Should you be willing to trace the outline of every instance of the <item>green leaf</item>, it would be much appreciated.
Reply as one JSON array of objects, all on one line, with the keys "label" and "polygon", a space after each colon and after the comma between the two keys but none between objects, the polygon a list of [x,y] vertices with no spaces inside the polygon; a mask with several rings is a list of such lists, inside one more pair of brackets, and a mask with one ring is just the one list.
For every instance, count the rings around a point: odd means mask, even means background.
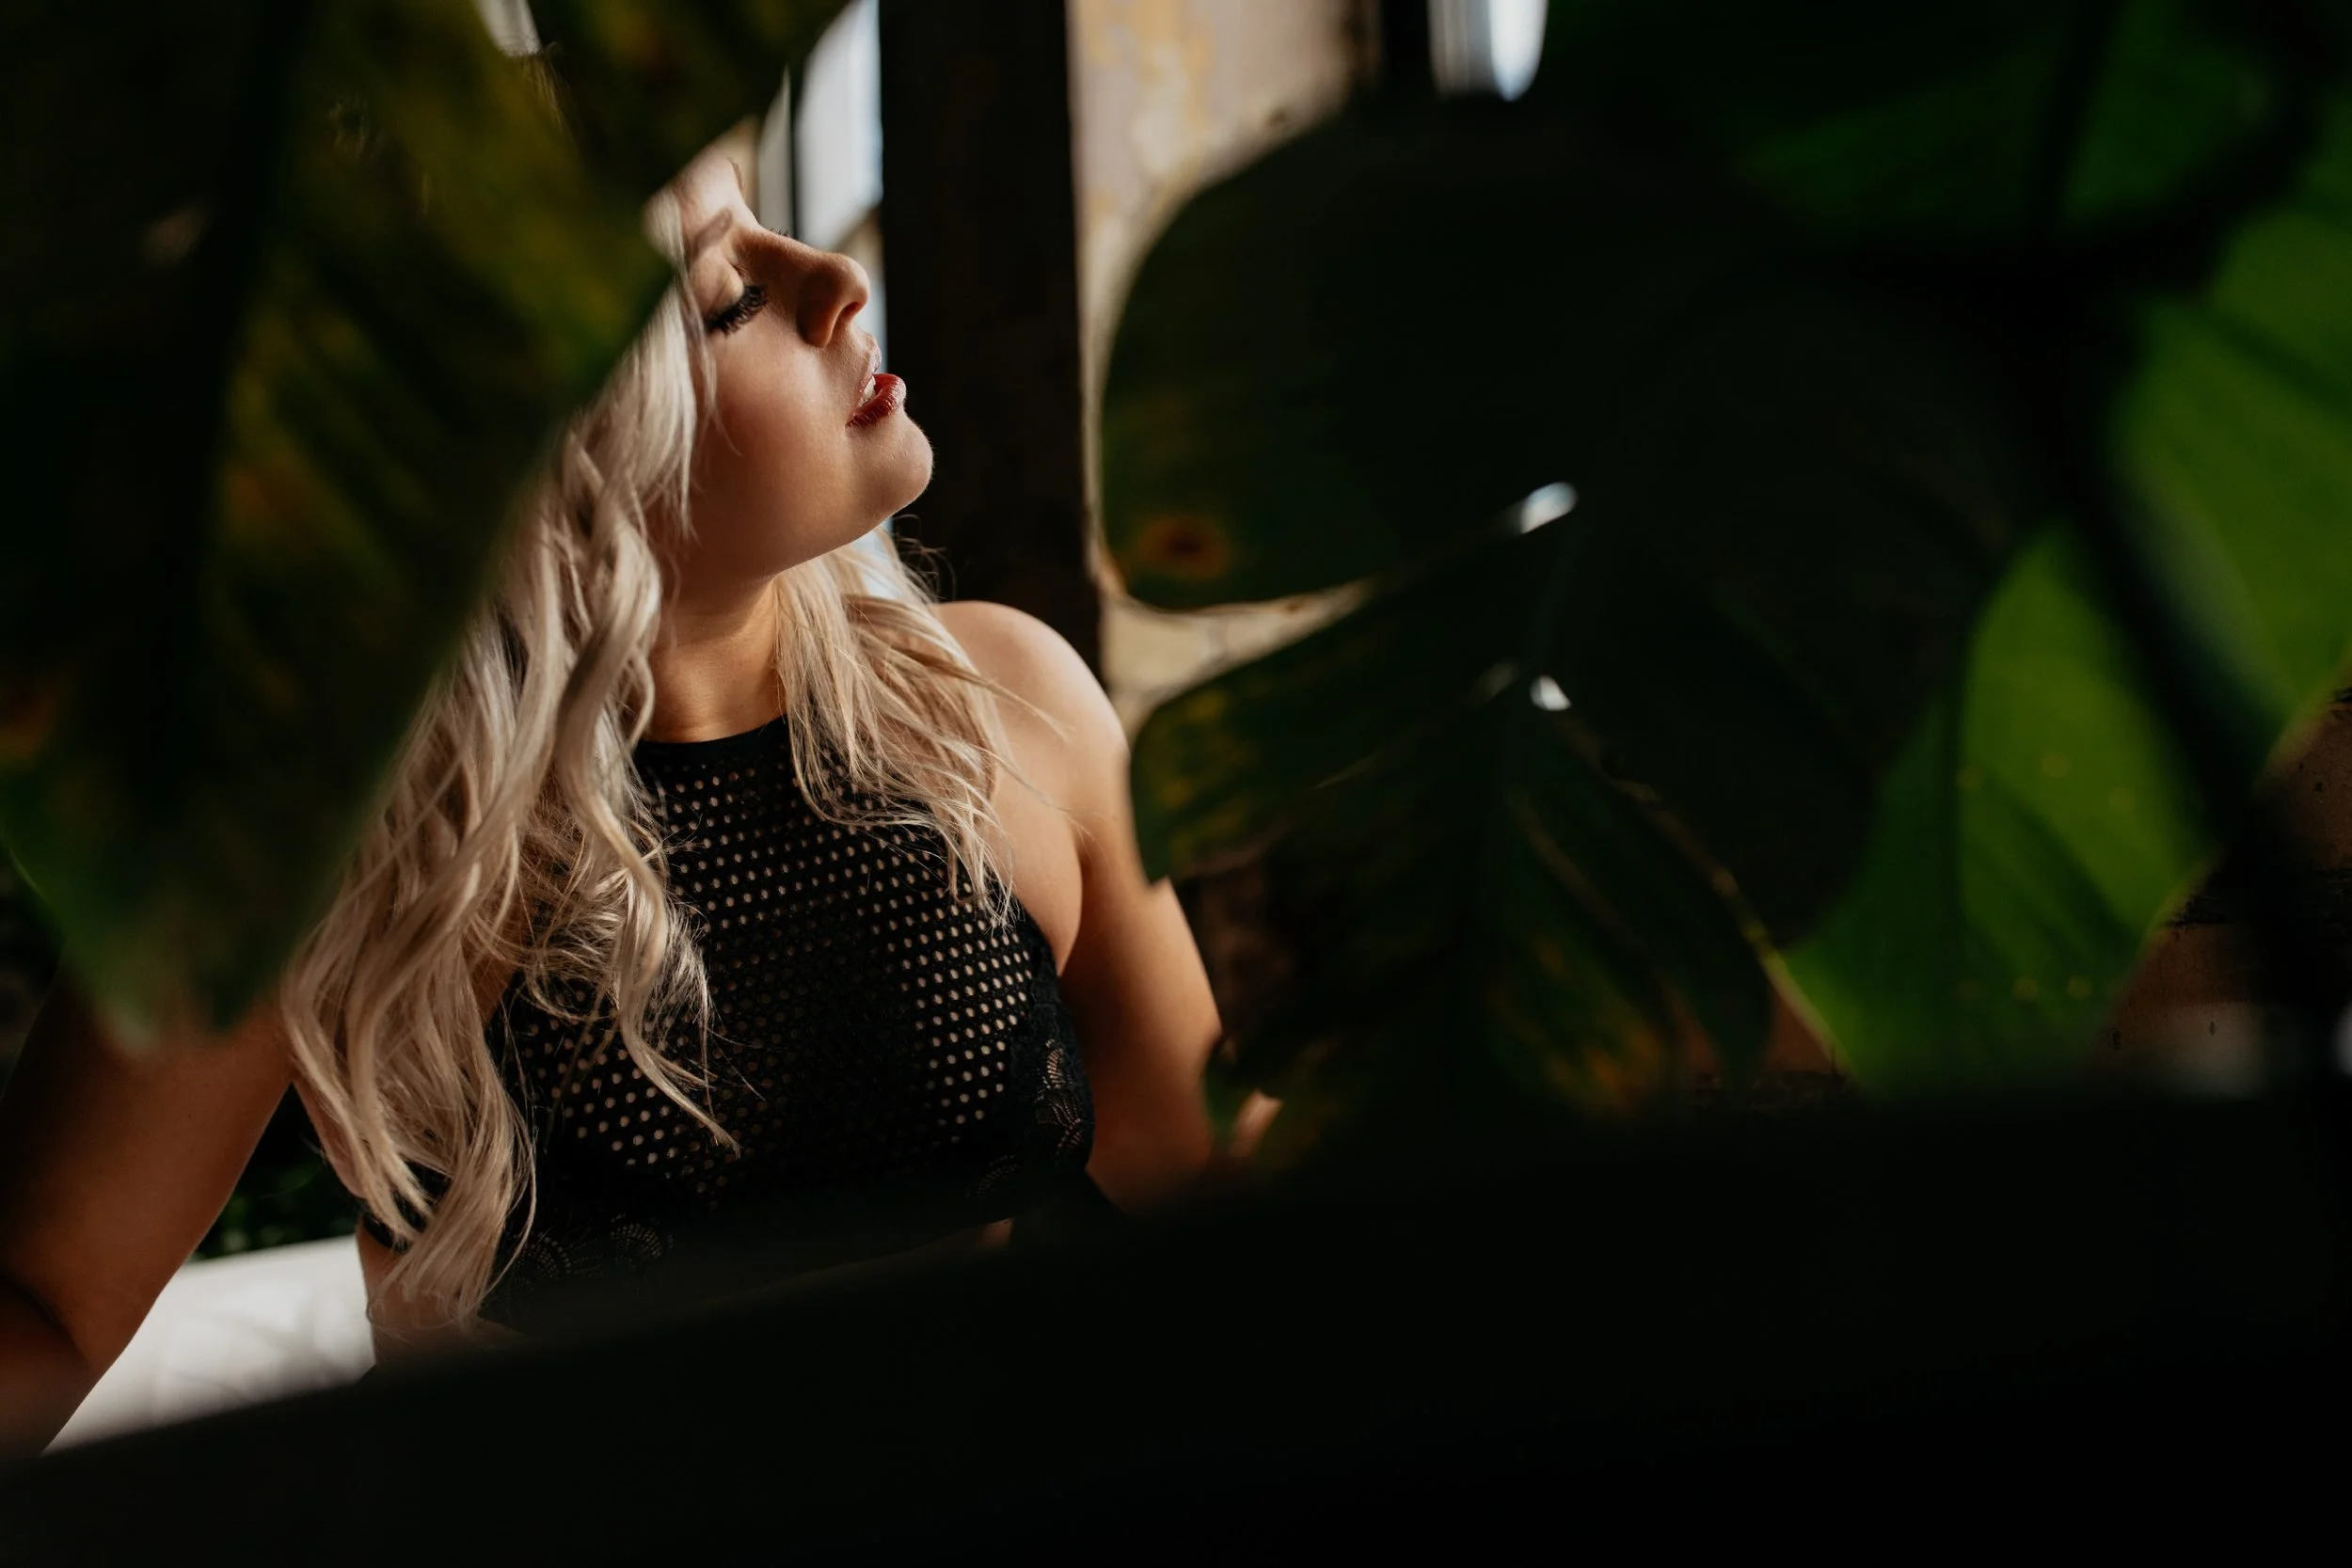
[{"label": "green leaf", "polygon": [[2281,83],[2312,46],[2298,33],[2265,38],[2252,29],[2280,23],[2280,10],[2240,16],[2191,0],[2010,0],[1893,8],[1865,0],[1835,0],[1782,10],[1710,0],[1628,5],[1610,0],[1557,0],[1531,106],[1609,130],[1613,137],[1723,168],[1821,237],[1988,247],[2037,245],[2052,231],[2087,231],[2159,209],[2280,126],[2290,99]]},{"label": "green leaf", "polygon": [[[41,528],[12,530],[0,552],[0,837],[43,899],[83,979],[129,1028],[195,1012],[222,1022],[243,1010],[322,906],[403,731],[491,572],[516,492],[565,412],[593,393],[670,275],[641,233],[640,190],[590,171],[548,115],[525,68],[498,55],[465,0],[373,0],[330,8],[187,8],[167,20],[50,3],[13,17],[4,71],[15,133],[27,107],[55,117],[11,145],[109,149],[119,127],[171,124],[174,135],[103,163],[26,155],[8,166],[12,211],[56,210],[60,221],[21,225],[5,251],[9,302],[0,319],[0,428]],[[725,124],[767,96],[745,88],[663,118],[663,141],[634,168],[675,167],[691,127]],[[607,119],[631,135],[666,88],[709,86],[693,73],[600,97],[644,112]],[[730,63],[746,80],[785,63],[770,40]],[[769,6],[740,38],[771,40],[784,10]],[[836,6],[787,7],[796,28]]]},{"label": "green leaf", "polygon": [[2198,626],[2214,660],[2225,666],[2260,737],[2251,764],[2344,664],[2352,568],[2341,542],[2352,478],[2352,319],[2343,293],[2352,286],[2352,206],[2334,187],[2352,177],[2352,111],[2339,105],[2320,166],[2307,186],[2240,230],[2201,297],[2150,300],[2138,318],[2139,367],[2117,401],[2109,428],[2109,461],[2154,554],[2175,619]]},{"label": "green leaf", "polygon": [[803,61],[848,0],[691,0],[651,8],[632,0],[532,0],[533,22],[563,88],[564,107],[591,161],[637,196],[650,195],[727,127],[773,100],[786,69]]},{"label": "green leaf", "polygon": [[1153,869],[1191,870],[1261,853],[1279,927],[1292,942],[1289,986],[1257,1016],[1230,1016],[1244,1078],[1279,1092],[1287,1103],[1275,1159],[1403,1105],[1481,1097],[1505,1082],[1539,1099],[1619,1107],[1657,1089],[1693,1027],[1741,1068],[1760,1056],[1771,991],[1754,945],[1687,842],[1598,768],[1578,729],[1532,702],[1530,679],[1514,662],[1573,554],[1566,523],[1525,535],[1500,532],[1319,632],[1189,692],[1155,712],[1137,737],[1135,769],[1139,834]]},{"label": "green leaf", "polygon": [[[1698,863],[1726,869],[1859,1072],[1891,1087],[2013,1082],[2079,1060],[2143,936],[2209,851],[2215,812],[2191,777],[2245,784],[2326,689],[2345,653],[2352,560],[2331,545],[2352,490],[2344,117],[2333,106],[2344,40],[2291,6],[2241,14],[2163,0],[2116,5],[1755,8],[1556,3],[1543,83],[1530,104],[1342,119],[1197,198],[1141,268],[1112,358],[1104,413],[1105,531],[1135,592],[1179,610],[1375,578],[1371,603],[1319,639],[1314,688],[1251,705],[1248,670],[1171,704],[1162,751],[1138,751],[1138,811],[1178,853],[1320,857],[1325,921],[1394,922],[1371,902],[1409,893],[1358,867],[1404,856],[1376,832],[1458,835],[1453,816],[1486,819],[1486,755],[1425,723],[1417,675],[1454,685],[1486,656],[1556,678],[1593,755],[1658,796]],[[1696,927],[1629,918],[1661,890],[1543,816],[1510,852],[1537,857],[1546,842],[1617,917],[1588,925],[1520,889],[1510,917],[1545,921],[1608,974],[1669,970]],[[1421,789],[1412,821],[1329,810],[1326,752],[1280,731],[1316,724]],[[1577,487],[1558,562],[1541,574],[1477,544],[1496,507],[1551,480]],[[1648,1026],[1629,1008],[1520,1008],[1557,1058],[1598,1060]],[[1277,1030],[1296,1062],[1338,1061],[1352,1037],[1414,1050],[1335,983],[1326,1026]],[[1436,570],[1464,553],[1486,562],[1486,599]],[[1475,931],[1504,880],[1489,873],[1461,897]],[[2188,758],[2169,731],[2187,713],[2209,753]],[[2072,508],[2103,526],[2081,539],[2055,520]]]},{"label": "green leaf", "polygon": [[[1389,574],[1369,603],[1315,636],[1173,701],[1145,727],[1136,760],[1137,819],[1155,865],[1193,869],[1263,845],[1316,952],[1290,1016],[1240,1031],[1243,1060],[1275,1075],[1355,1019],[1384,1036],[1403,992],[1459,994],[1451,1031],[1525,1085],[1600,1101],[1649,1081],[1690,1021],[1739,1063],[1760,1053],[1769,989],[1717,867],[1727,866],[1769,929],[1788,937],[1820,915],[1862,856],[1876,782],[1956,661],[1968,626],[2037,506],[1966,355],[1943,334],[1795,268],[1786,244],[1718,191],[1565,148],[1549,124],[1467,114],[1404,125],[1350,119],[1288,148],[1195,203],[1144,270],[1121,327],[1104,411],[1106,531],[1132,584],[1161,600],[1310,585],[1276,560]],[[1568,214],[1540,265],[1505,263],[1481,286],[1485,310],[1514,324],[1509,395],[1481,401],[1411,355],[1468,357],[1460,333],[1363,328],[1371,299],[1408,300],[1425,283],[1433,240],[1397,244],[1396,213]],[[1504,680],[1518,709],[1536,673],[1565,688],[1591,755],[1457,736],[1458,716]],[[1576,511],[1524,538],[1499,538],[1493,508],[1539,478],[1575,481]],[[1220,573],[1166,569],[1165,518],[1215,515],[1234,545]],[[1187,324],[1265,312],[1254,363]],[[1680,825],[1651,819],[1593,769],[1605,764],[1665,794]],[[1519,181],[1515,194],[1486,191],[1498,168]]]},{"label": "green leaf", "polygon": [[[1885,790],[1867,867],[1835,918],[1789,956],[1789,966],[1865,1081],[1895,1088],[1982,1085],[2057,1072],[2077,1059],[2150,929],[2210,853],[2210,816],[2152,695],[2143,658],[2120,637],[2106,594],[2071,537],[2054,534],[2020,562],[1987,617],[1942,724],[1926,723]],[[2134,315],[2139,363],[2113,403],[2105,451],[2169,634],[2192,657],[2210,704],[2230,720],[2223,768],[2246,784],[2333,688],[2352,646],[2352,572],[2340,538],[2352,500],[2352,118],[2340,109],[2299,188],[2235,230],[2210,284],[2194,296],[2150,297]]]},{"label": "green leaf", "polygon": [[1193,200],[1142,264],[1109,361],[1102,423],[1104,529],[1130,592],[1149,602],[1177,610],[1314,591],[1398,568],[1487,525],[1496,511],[1563,477],[1562,441],[1581,456],[1591,402],[1628,372],[1632,356],[1734,271],[1770,254],[1774,241],[1745,213],[1518,116],[1469,110],[1394,122],[1360,114],[1309,135]]},{"label": "green leaf", "polygon": [[1777,942],[1791,942],[1818,920],[1853,871],[1881,776],[1959,658],[1968,629],[2042,505],[2019,447],[1958,347],[1867,299],[1841,298],[1826,286],[1771,277],[1687,320],[1600,398],[1584,467],[1567,469],[1583,498],[1572,521],[1581,548],[1555,617],[1544,662],[1627,773],[1658,790],[1739,884]]},{"label": "green leaf", "polygon": [[1866,864],[1832,917],[1787,955],[1788,969],[1861,1082],[1885,1091],[1992,1086],[2050,1077],[2077,1063],[2158,913],[2179,892],[2208,848],[2208,831],[2178,743],[2147,696],[2141,661],[2122,634],[2075,536],[2054,529],[2024,554],[1984,617],[1955,695],[1933,706],[1884,782]]}]

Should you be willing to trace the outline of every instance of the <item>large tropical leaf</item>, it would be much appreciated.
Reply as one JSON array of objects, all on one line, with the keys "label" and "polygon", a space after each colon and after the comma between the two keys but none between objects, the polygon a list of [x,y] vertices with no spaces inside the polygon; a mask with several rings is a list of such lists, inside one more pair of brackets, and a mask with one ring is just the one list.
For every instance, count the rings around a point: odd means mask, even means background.
[{"label": "large tropical leaf", "polygon": [[1884,778],[1865,865],[1833,913],[1788,954],[1789,970],[1863,1081],[1885,1089],[2000,1084],[2047,1074],[2079,1060],[2155,916],[2184,886],[2209,840],[2179,744],[2147,695],[2141,662],[2115,622],[2108,598],[2073,534],[2052,530],[2022,556],[1984,617],[1961,678],[1922,718],[1912,743]]},{"label": "large tropical leaf", "polygon": [[1932,4],[1895,11],[1867,0],[1831,0],[1782,10],[1705,0],[1556,0],[1530,106],[1604,130],[1611,137],[1713,164],[1798,218],[1815,237],[1914,241],[1977,250],[2035,246],[2051,232],[2078,234],[2168,209],[2224,176],[2292,121],[2296,82],[2329,70],[2327,32],[2296,4],[2230,8],[2185,0],[1989,0],[1978,5]]},{"label": "large tropical leaf", "polygon": [[[2282,7],[2242,33],[2185,5],[1868,8],[1558,4],[1535,102],[1386,119],[1358,115],[1290,145],[1194,201],[1142,268],[1115,351],[1104,416],[1106,530],[1135,592],[1180,609],[1374,578],[1386,586],[1274,695],[1259,670],[1237,671],[1154,716],[1136,750],[1138,816],[1180,870],[1254,845],[1296,885],[1343,887],[1380,834],[1427,846],[1417,865],[1289,927],[1331,997],[1447,989],[1457,1028],[1400,1046],[1374,1017],[1351,1038],[1345,1014],[1301,1057],[1302,1027],[1250,1020],[1264,1079],[1386,1049],[1454,1053],[1511,1010],[1456,961],[1463,934],[1502,929],[1559,955],[1576,988],[1661,974],[1689,1017],[1709,991],[1655,916],[1708,881],[1735,884],[1858,1072],[1898,1085],[2040,1072],[2078,1056],[2147,928],[2205,853],[2216,794],[2240,790],[2344,653],[2344,556],[2298,572],[2352,489],[2333,468],[2352,441],[2333,388],[2342,297],[2332,247],[2329,34]],[[1466,702],[1491,669],[1556,680],[1591,755],[1663,797],[1682,868],[1616,862],[1624,832],[1563,811],[1533,833],[1610,917],[1608,941],[1507,888],[1503,857],[1468,882],[1446,875],[1469,824],[1516,817],[1527,744],[1479,751],[1428,723],[1437,686]],[[1565,480],[1582,499],[1547,558],[1481,535],[1495,509],[1540,483]],[[1633,1037],[1596,1013],[1539,1031],[1564,1082]],[[1374,758],[1401,778],[1427,773],[1411,820],[1333,812]],[[1418,944],[1349,945],[1414,896],[1438,904]],[[2169,731],[2185,715],[2202,752],[2186,756]],[[1291,733],[1321,720],[1327,750]]]},{"label": "large tropical leaf", "polygon": [[[2197,789],[2203,777],[2242,785],[2331,689],[2352,637],[2352,558],[2341,539],[2352,499],[2352,108],[2338,100],[2320,114],[2321,139],[2294,189],[2232,230],[2209,283],[2194,291],[2137,293],[2126,302],[2137,355],[2084,457],[2104,466],[2162,633],[2203,689],[2189,696],[2217,716],[2203,768],[2183,754],[2150,696],[2146,664],[2118,633],[2112,592],[2072,541],[2050,540],[2018,566],[1978,634],[1964,678],[1889,783],[1867,872],[1834,922],[1789,956],[1792,968],[1861,1070],[1890,1084],[1995,1081],[2064,1064],[2115,1001],[2112,990],[2160,911],[2209,853],[2210,836]],[[1933,938],[1900,942],[1893,933],[1925,916],[1938,923]]]},{"label": "large tropical leaf", "polygon": [[2,42],[12,224],[0,253],[0,423],[10,470],[29,478],[0,555],[0,839],[41,895],[84,978],[126,1022],[193,1009],[225,1019],[256,991],[320,903],[386,763],[493,562],[512,497],[557,420],[596,388],[668,275],[641,233],[637,204],[654,181],[766,95],[790,49],[811,40],[836,0],[669,8],[658,29],[588,3],[542,8],[580,87],[574,103],[603,159],[584,165],[521,68],[497,55],[464,0],[326,7],[37,5],[11,9]]},{"label": "large tropical leaf", "polygon": [[[1476,111],[1422,122],[1347,121],[1304,140],[1198,201],[1144,269],[1120,339],[1104,420],[1109,531],[1133,583],[1164,602],[1315,587],[1327,559],[1385,580],[1370,604],[1319,635],[1168,705],[1138,737],[1136,800],[1147,846],[1186,870],[1266,845],[1286,931],[1302,944],[1296,993],[1278,1016],[1246,1022],[1245,1069],[1297,1101],[1345,1050],[1399,1053],[1392,1086],[1460,1054],[1587,1102],[1654,1082],[1670,1048],[1692,1024],[1736,1064],[1756,1059],[1770,1018],[1768,980],[1720,880],[1725,863],[1773,929],[1803,928],[1861,857],[1875,779],[1908,736],[2034,508],[1963,348],[1807,269],[1782,231],[1710,184],[1581,151],[1542,120]],[[1581,498],[1569,516],[1525,535],[1495,522],[1500,502],[1565,475]],[[1604,777],[1603,750],[1701,830],[1703,852]],[[1508,221],[1491,274],[1464,281],[1458,235]],[[1197,324],[1247,316],[1247,363]],[[1553,718],[1530,699],[1539,674],[1573,697],[1573,712]]]},{"label": "large tropical leaf", "polygon": [[[1280,930],[1306,935],[1286,985],[1253,1015],[1229,1019],[1248,1039],[1248,1080],[1278,1089],[1291,1105],[1281,1141],[1294,1144],[1366,1105],[1479,1101],[1502,1082],[1615,1109],[1652,1084],[1693,1026],[1743,1060],[1757,1054],[1770,1021],[1770,989],[1747,933],[1675,830],[1597,768],[1581,725],[1538,705],[1509,643],[1543,608],[1573,539],[1560,526],[1500,538],[1299,642],[1193,690],[1155,713],[1140,739],[1137,799],[1141,835],[1157,871],[1263,849]],[[1333,705],[1333,693],[1359,681],[1382,694],[1380,704]],[[1316,780],[1301,800],[1266,788],[1267,780]],[[1562,1053],[1561,1039],[1605,1041],[1600,1053]]]},{"label": "large tropical leaf", "polygon": [[533,21],[560,82],[568,121],[593,164],[639,197],[652,193],[726,126],[771,103],[787,68],[802,62],[849,0],[691,0],[651,8],[637,0],[532,0]]}]

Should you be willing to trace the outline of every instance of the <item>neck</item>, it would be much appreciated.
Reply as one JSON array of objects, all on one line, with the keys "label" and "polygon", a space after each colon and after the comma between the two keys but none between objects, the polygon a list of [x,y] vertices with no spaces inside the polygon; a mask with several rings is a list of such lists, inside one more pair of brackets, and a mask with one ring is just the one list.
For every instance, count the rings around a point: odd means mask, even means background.
[{"label": "neck", "polygon": [[720,597],[675,601],[666,608],[662,626],[649,657],[655,697],[647,737],[663,741],[697,741],[718,738],[755,729],[778,717],[784,705],[774,660],[782,630],[779,595],[771,582]]}]

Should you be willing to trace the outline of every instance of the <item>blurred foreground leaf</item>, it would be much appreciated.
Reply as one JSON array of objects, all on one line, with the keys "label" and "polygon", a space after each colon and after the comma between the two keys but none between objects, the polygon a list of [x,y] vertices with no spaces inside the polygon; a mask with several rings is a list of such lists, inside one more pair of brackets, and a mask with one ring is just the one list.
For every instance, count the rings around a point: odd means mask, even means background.
[{"label": "blurred foreground leaf", "polygon": [[653,8],[635,0],[532,0],[532,11],[543,46],[562,85],[564,111],[592,166],[638,197],[649,195],[739,118],[764,109],[775,96],[787,69],[803,61],[848,0],[681,0]]},{"label": "blurred foreground leaf", "polygon": [[[1754,916],[1858,1073],[1889,1086],[2013,1080],[2078,1060],[2144,934],[2207,850],[2215,824],[2344,655],[2352,561],[2326,538],[2352,498],[2352,426],[2333,121],[2341,50],[2295,6],[2236,25],[2183,4],[1881,8],[1836,3],[1772,16],[1713,0],[1648,8],[1560,0],[1533,100],[1350,115],[1198,197],[1141,268],[1113,355],[1104,417],[1105,530],[1133,591],[1186,609],[1373,579],[1368,606],[1312,640],[1170,703],[1138,738],[1136,807],[1156,863],[1184,871],[1255,852],[1304,895],[1301,1017],[1240,1022],[1243,1076],[1368,1107],[1454,1058],[1538,1057],[1574,1085],[1657,1038],[1660,994],[1734,1058],[1754,1059],[1757,1013],[1708,1005],[1731,992],[1692,890]],[[1478,741],[1432,715],[1494,702],[1504,734],[1575,733],[1574,753],[1662,803],[1673,862],[1623,853],[1629,830],[1523,790],[1535,741]],[[1651,994],[1650,1007],[1542,1009],[1472,978],[1460,946],[1496,932],[1555,958],[1549,993]],[[1524,540],[1492,522],[1518,496],[1572,483],[1576,510]],[[2233,800],[2202,800],[2173,727],[2186,705],[2205,717],[2203,776],[2232,781]],[[1523,890],[1540,863],[1609,917],[1584,924]],[[2150,685],[2149,647],[2196,673],[2188,694]],[[1538,675],[1574,705],[1556,719],[1525,699]],[[1532,1050],[1497,1045],[1501,1018],[1534,1019]],[[2067,515],[2095,517],[2113,548],[2086,549]],[[2120,619],[2119,569],[2154,585]],[[1391,1054],[1423,1063],[1369,1075],[1344,1064]],[[1399,780],[1375,811],[1351,803],[1376,778]],[[1395,998],[1445,996],[1407,1027]],[[1481,825],[1526,818],[1534,828],[1511,844]]]},{"label": "blurred foreground leaf", "polygon": [[[598,119],[634,157],[589,166],[551,119],[524,68],[497,55],[465,0],[152,8],[49,3],[14,8],[0,31],[12,227],[0,253],[0,440],[31,486],[0,555],[0,836],[46,904],[80,974],[119,1020],[135,1026],[192,1010],[222,1022],[242,1010],[320,907],[400,736],[492,567],[517,486],[563,415],[594,392],[669,276],[642,235],[637,203],[658,176],[766,97],[786,57],[838,4],[707,6],[637,23],[639,40],[698,39],[739,12],[724,73],[614,67],[602,34],[564,40]],[[552,23],[599,8],[546,7]]]},{"label": "blurred foreground leaf", "polygon": [[2132,347],[2126,367],[2076,451],[2056,456],[2091,471],[2076,492],[2122,523],[2169,653],[2194,673],[2202,705],[2219,719],[2202,771],[2233,792],[2209,803],[2163,707],[2151,698],[2145,657],[2117,624],[2115,592],[2074,537],[2047,538],[2018,563],[1977,633],[1963,677],[1885,784],[1867,869],[1833,921],[1788,955],[1791,969],[1865,1079],[1896,1087],[1999,1083],[2059,1070],[2080,1060],[2152,927],[2201,869],[2246,784],[2311,720],[2335,685],[2352,641],[2352,557],[2342,542],[2352,485],[2352,103],[2339,93],[2313,111],[2315,145],[2290,189],[2227,229],[2210,279],[2190,290],[2128,289],[2109,303]]},{"label": "blurred foreground leaf", "polygon": [[[1421,121],[1343,120],[1197,200],[1145,268],[1121,329],[1105,411],[1105,484],[1110,538],[1137,590],[1168,604],[1298,590],[1369,572],[1382,584],[1369,605],[1320,635],[1168,704],[1141,732],[1136,759],[1139,819],[1157,863],[1190,870],[1271,841],[1276,885],[1299,907],[1281,925],[1303,943],[1301,990],[1286,1016],[1244,1032],[1245,1069],[1295,1101],[1309,1086],[1292,1064],[1392,1047],[1406,1058],[1468,1051],[1582,1101],[1616,1101],[1653,1086],[1687,1021],[1738,1065],[1758,1058],[1770,1019],[1769,985],[1717,867],[1728,864],[1771,929],[1802,928],[1859,860],[1876,776],[1902,744],[2034,508],[1963,348],[1867,299],[1843,298],[1769,222],[1712,187],[1644,170],[1534,119],[1474,106]],[[1503,504],[1558,479],[1575,480],[1574,511],[1528,533]],[[1173,517],[1220,542],[1220,569],[1166,553]],[[1608,779],[1614,770],[1664,792],[1704,850]],[[1263,364],[1185,324],[1247,319]],[[1475,320],[1454,276],[1465,234],[1482,236]]]},{"label": "blurred foreground leaf", "polygon": [[[1482,1096],[1491,1085],[1454,1053],[1470,1051],[1520,1086],[1613,1109],[1652,1085],[1692,1024],[1742,1059],[1757,1055],[1770,1020],[1769,985],[1739,921],[1673,830],[1597,768],[1581,726],[1534,705],[1512,643],[1542,607],[1571,538],[1560,526],[1494,542],[1283,650],[1190,691],[1155,713],[1139,738],[1136,767],[1140,832],[1156,863],[1201,867],[1267,842],[1278,928],[1298,941],[1291,983],[1263,1016],[1228,1019],[1247,1041],[1248,1079],[1285,1097],[1284,1142],[1359,1103]],[[1383,694],[1378,705],[1333,700],[1361,682]],[[1563,1053],[1562,1039],[1605,1041],[1605,1053]],[[1302,800],[1280,787],[1301,778],[1318,782]]]}]

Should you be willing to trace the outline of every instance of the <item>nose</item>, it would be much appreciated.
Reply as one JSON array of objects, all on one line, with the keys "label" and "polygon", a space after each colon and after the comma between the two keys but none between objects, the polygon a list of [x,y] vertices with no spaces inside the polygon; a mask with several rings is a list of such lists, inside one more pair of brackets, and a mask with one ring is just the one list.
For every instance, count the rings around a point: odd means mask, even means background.
[{"label": "nose", "polygon": [[862,266],[850,257],[818,249],[788,238],[778,237],[781,281],[787,281],[796,326],[801,336],[813,346],[824,349],[871,297],[870,280]]}]

